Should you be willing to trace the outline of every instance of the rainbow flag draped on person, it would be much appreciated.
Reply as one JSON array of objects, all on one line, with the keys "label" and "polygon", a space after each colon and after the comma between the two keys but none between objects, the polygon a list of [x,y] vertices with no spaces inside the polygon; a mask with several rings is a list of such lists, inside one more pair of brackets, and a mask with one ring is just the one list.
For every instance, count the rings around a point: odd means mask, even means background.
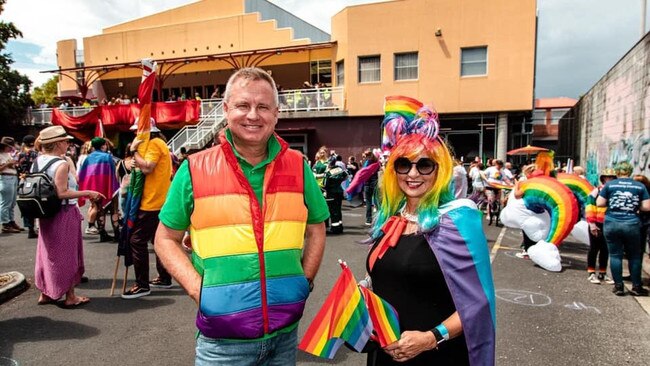
[{"label": "rainbow flag draped on person", "polygon": [[[112,156],[108,153],[100,151],[94,151],[85,159],[78,172],[79,190],[93,190],[101,193],[105,197],[102,201],[97,203],[100,207],[104,208],[109,205],[114,197],[119,191],[119,185],[114,162]],[[85,203],[85,198],[81,197],[78,204],[82,207]]]},{"label": "rainbow flag draped on person", "polygon": [[318,313],[308,328],[298,348],[304,351],[320,357],[332,359],[344,341],[360,353],[370,338],[373,327],[362,294],[352,273],[345,263],[339,261],[342,268],[342,272]]},{"label": "rainbow flag draped on person", "polygon": [[[128,268],[132,263],[131,250],[129,242],[140,205],[144,186],[144,174],[138,169],[134,169],[131,173],[130,183],[125,201],[125,209],[121,233],[118,248],[117,255],[125,257],[124,263]],[[152,95],[156,77],[155,69],[157,64],[151,59],[142,59],[143,74],[142,79],[138,92],[138,96],[140,103],[140,114],[137,120],[137,127],[136,137],[143,141],[138,147],[138,153],[144,157],[148,147],[151,125],[150,121],[151,117],[151,111]]]}]

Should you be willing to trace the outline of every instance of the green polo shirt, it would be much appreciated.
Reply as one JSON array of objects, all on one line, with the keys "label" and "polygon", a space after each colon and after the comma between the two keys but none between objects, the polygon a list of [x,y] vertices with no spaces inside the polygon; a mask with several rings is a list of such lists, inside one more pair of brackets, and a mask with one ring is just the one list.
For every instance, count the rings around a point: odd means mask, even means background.
[{"label": "green polo shirt", "polygon": [[[193,211],[193,193],[191,176],[189,170],[188,162],[184,161],[176,173],[169,189],[165,203],[159,214],[160,221],[166,226],[175,230],[186,230],[190,224],[190,218]],[[272,160],[276,158],[282,147],[274,134],[267,143],[267,159],[254,166],[244,160],[234,148],[230,131],[226,129],[225,134],[227,140],[233,148],[235,155],[242,170],[253,190],[261,207],[263,203],[263,186],[266,167]],[[308,210],[307,224],[315,224],[325,221],[329,216],[329,211],[321,191],[308,165],[305,163],[303,168],[304,184],[304,200]]]}]

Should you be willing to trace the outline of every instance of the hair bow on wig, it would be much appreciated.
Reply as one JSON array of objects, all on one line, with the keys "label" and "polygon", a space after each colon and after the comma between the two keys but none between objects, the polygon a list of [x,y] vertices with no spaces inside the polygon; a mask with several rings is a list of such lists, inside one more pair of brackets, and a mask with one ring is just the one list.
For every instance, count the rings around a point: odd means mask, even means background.
[{"label": "hair bow on wig", "polygon": [[403,96],[386,96],[384,106],[385,116],[382,125],[383,136],[382,137],[382,148],[384,151],[391,150],[397,143],[401,137],[412,134],[419,134],[424,136],[433,141],[437,138],[439,131],[439,125],[438,116],[436,112],[415,99]]}]

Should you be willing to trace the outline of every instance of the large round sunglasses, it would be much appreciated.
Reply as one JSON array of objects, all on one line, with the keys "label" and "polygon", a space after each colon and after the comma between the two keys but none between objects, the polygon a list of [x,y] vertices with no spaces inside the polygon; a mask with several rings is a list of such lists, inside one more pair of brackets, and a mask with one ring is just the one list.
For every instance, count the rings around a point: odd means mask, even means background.
[{"label": "large round sunglasses", "polygon": [[412,162],[407,158],[401,157],[394,160],[394,168],[397,174],[408,174],[414,164],[419,174],[424,175],[429,175],[435,171],[438,165],[432,160],[428,158],[421,158],[416,162]]}]

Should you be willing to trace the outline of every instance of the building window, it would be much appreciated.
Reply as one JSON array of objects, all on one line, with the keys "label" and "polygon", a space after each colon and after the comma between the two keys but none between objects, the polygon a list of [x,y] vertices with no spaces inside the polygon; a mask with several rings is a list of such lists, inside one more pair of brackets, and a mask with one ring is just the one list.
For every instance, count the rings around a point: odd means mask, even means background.
[{"label": "building window", "polygon": [[359,66],[358,77],[359,83],[375,82],[379,82],[381,79],[381,63],[380,56],[367,56],[359,57]]},{"label": "building window", "polygon": [[343,86],[344,84],[345,79],[344,74],[344,60],[342,60],[336,63],[336,70],[337,86]]},{"label": "building window", "polygon": [[418,79],[418,52],[412,52],[410,53],[405,53],[395,54],[394,71],[394,80],[414,80]]},{"label": "building window", "polygon": [[321,83],[327,86],[331,86],[332,79],[331,70],[331,60],[318,60],[316,61],[311,61],[310,66],[310,81],[312,85],[316,85],[317,83]]},{"label": "building window", "polygon": [[461,49],[461,76],[466,76],[487,75],[487,46],[478,47],[464,48]]}]

